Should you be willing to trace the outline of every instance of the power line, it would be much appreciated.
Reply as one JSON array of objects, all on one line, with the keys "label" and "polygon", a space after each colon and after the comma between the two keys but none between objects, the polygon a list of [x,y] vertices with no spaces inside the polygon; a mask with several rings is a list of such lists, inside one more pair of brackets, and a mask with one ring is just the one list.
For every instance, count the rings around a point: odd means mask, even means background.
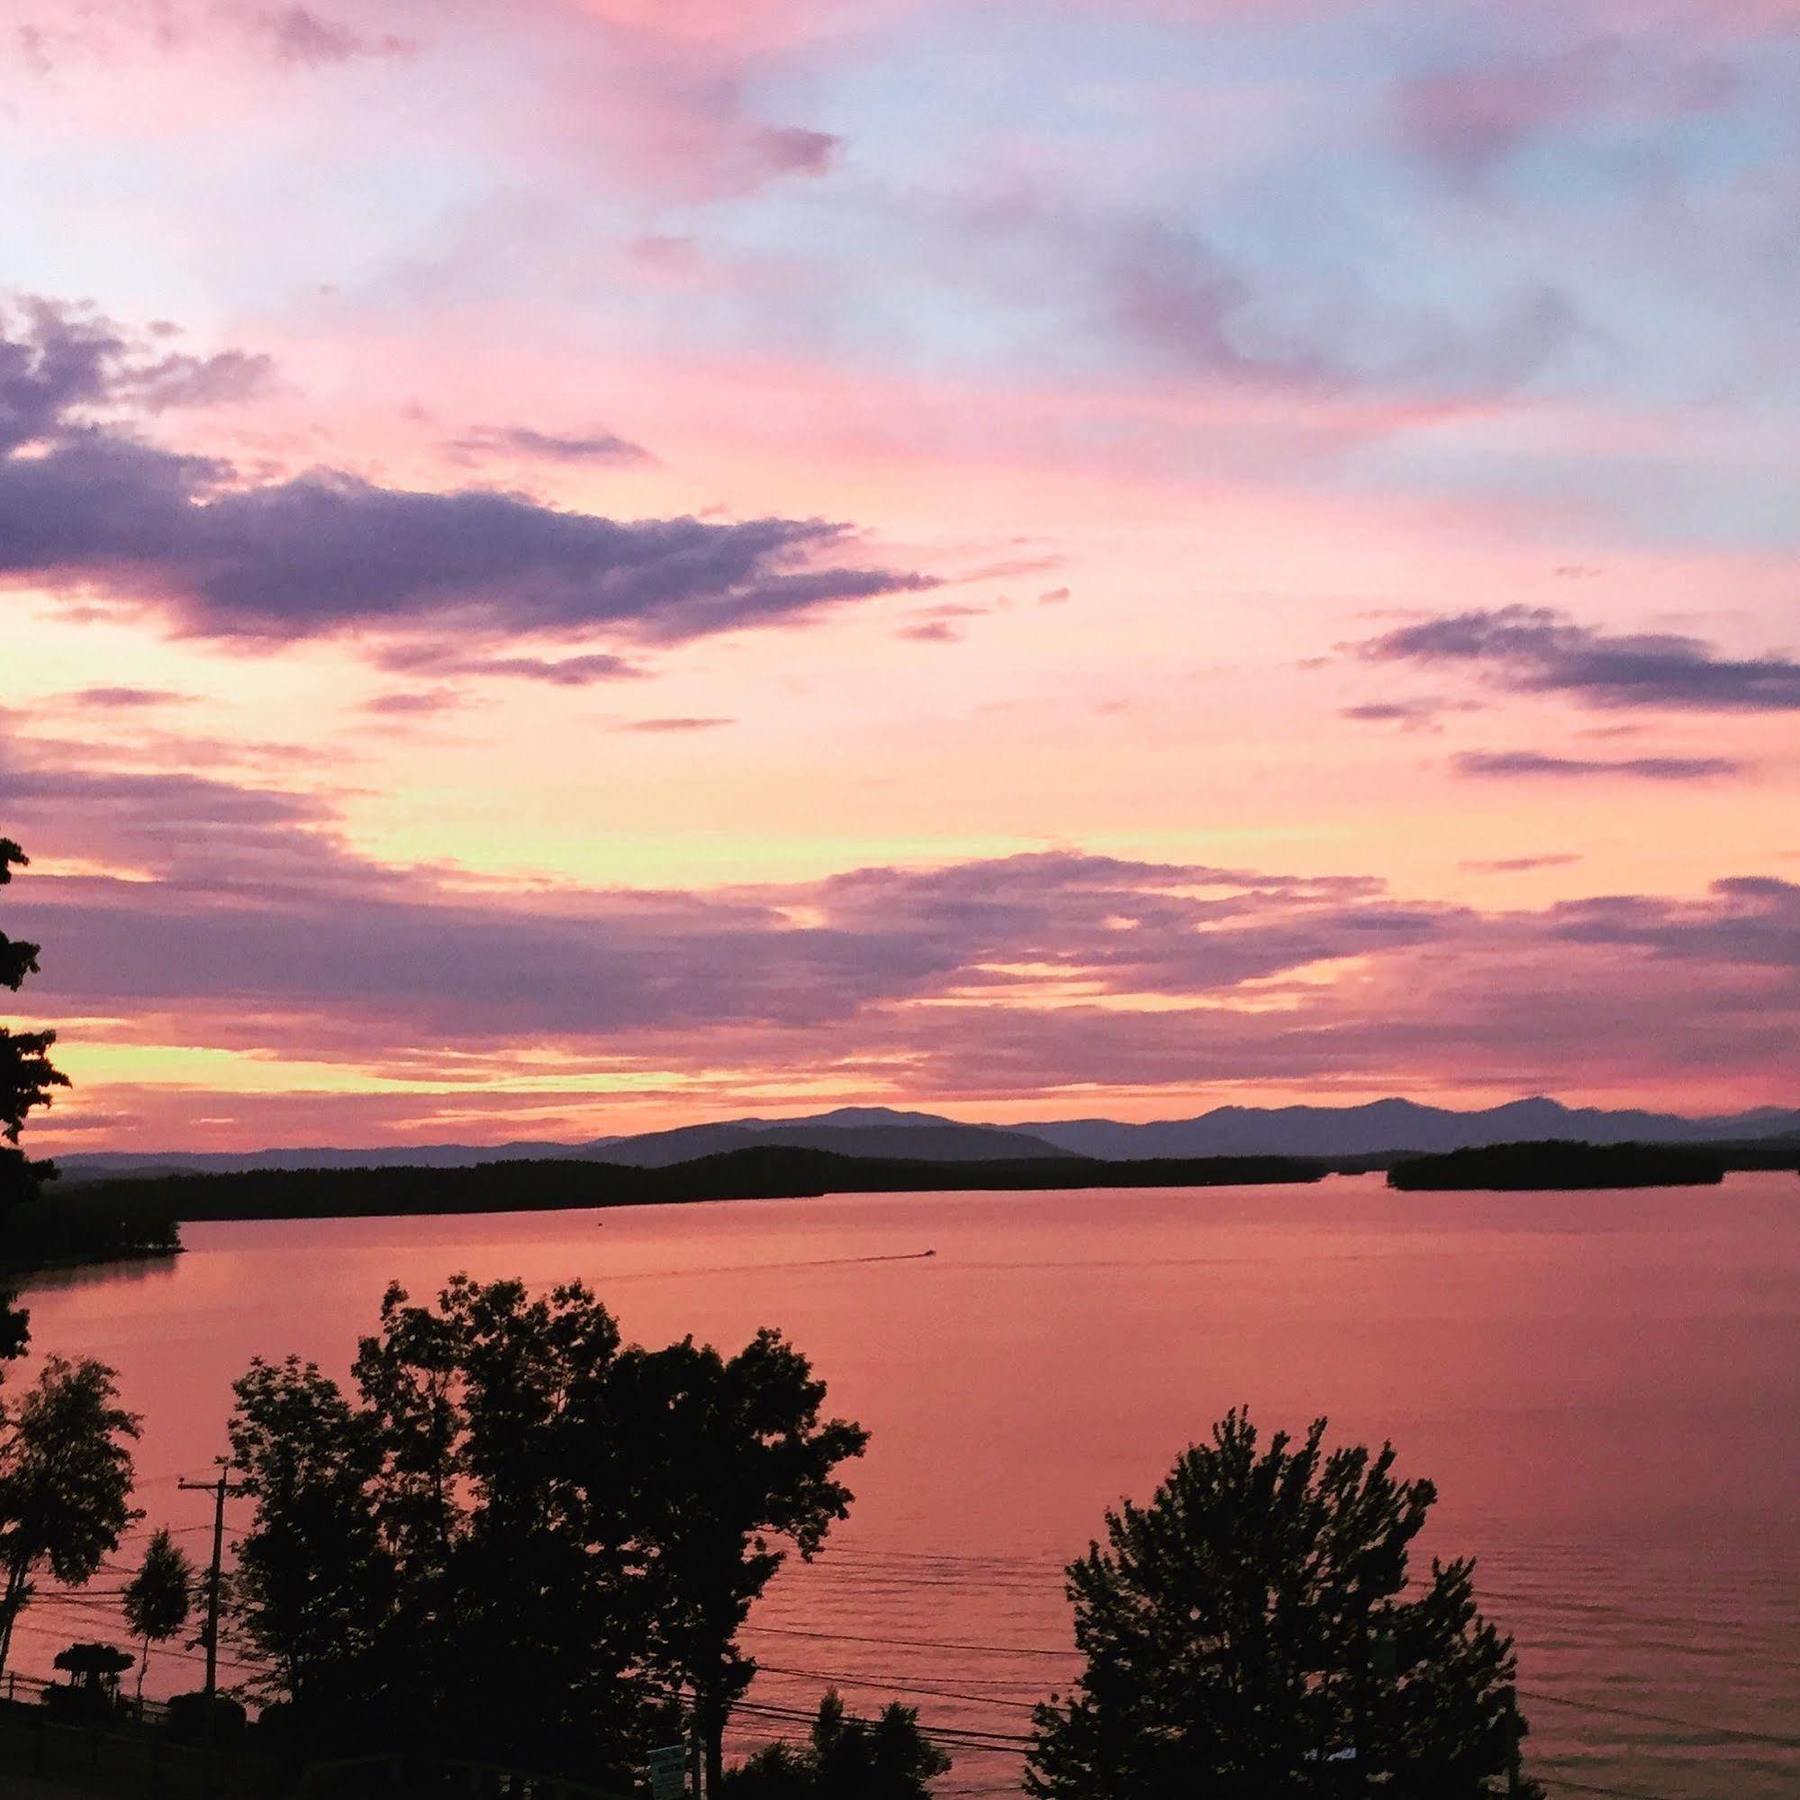
[{"label": "power line", "polygon": [[[935,1741],[951,1743],[961,1741],[966,1748],[1014,1751],[1031,1747],[1035,1738],[970,1728],[921,1723],[919,1729]],[[811,1725],[817,1715],[797,1709],[743,1701],[734,1709],[758,1716],[783,1719]]]},{"label": "power line", "polygon": [[1659,1796],[1649,1795],[1640,1790],[1628,1790],[1615,1787],[1585,1782],[1543,1771],[1538,1772],[1553,1786],[1565,1788],[1578,1792],[1611,1797],[1611,1800],[1660,1800]]},{"label": "power line", "polygon": [[[120,1534],[119,1540],[121,1544],[148,1538],[163,1530],[174,1536],[211,1532],[212,1527],[209,1522],[179,1526],[145,1527],[135,1531]],[[227,1519],[227,1529],[235,1531],[247,1528]]]},{"label": "power line", "polygon": [[[867,1571],[890,1583],[904,1580],[908,1586],[933,1585],[963,1586],[972,1591],[1050,1593],[1052,1584],[1024,1579],[1032,1572],[1061,1577],[1070,1562],[993,1553],[920,1552],[854,1544],[831,1548],[815,1562],[804,1564],[810,1581],[821,1573]],[[1590,1600],[1576,1600],[1519,1588],[1493,1587],[1478,1581],[1477,1598],[1484,1602],[1512,1602],[1548,1611],[1592,1614],[1632,1624],[1648,1624],[1688,1633],[1693,1620]],[[1745,1621],[1716,1621],[1718,1627],[1742,1630],[1754,1629]],[[1423,1592],[1422,1581],[1412,1585]]]},{"label": "power line", "polygon": [[[1045,1592],[1044,1586],[1024,1583],[1015,1571],[1032,1566],[1027,1559],[877,1551],[862,1555],[838,1553],[836,1572],[855,1580],[859,1595],[934,1587],[958,1589],[966,1593]],[[747,1636],[769,1635],[822,1643],[1013,1658],[1039,1658],[1072,1665],[1079,1654],[1072,1648],[828,1631],[752,1620],[747,1625]],[[1782,1749],[1800,1749],[1800,1738],[1697,1720],[1522,1687],[1519,1696],[1536,1703]],[[1029,1701],[846,1673],[762,1663],[761,1671],[783,1679],[828,1682],[860,1690],[924,1696],[1019,1713],[1029,1711]],[[919,1727],[928,1737],[952,1750],[1018,1755],[1034,1740],[981,1727],[931,1724]],[[733,1729],[755,1741],[774,1742],[784,1738],[782,1724],[812,1724],[813,1714],[746,1700],[735,1709]],[[1676,1624],[1675,1620],[1607,1605],[1489,1589],[1484,1596],[1639,1623]],[[39,1596],[35,1606],[102,1611],[126,1589],[93,1589]],[[1657,1800],[1654,1796],[1541,1771],[1542,1780],[1571,1791],[1636,1800]],[[167,1649],[162,1653],[192,1663],[206,1659]],[[913,1570],[882,1567],[882,1560],[914,1563]],[[258,1671],[236,1660],[230,1666],[247,1677]],[[178,1527],[183,1532],[217,1531],[217,1526]],[[131,1572],[110,1564],[105,1571],[122,1575]]]},{"label": "power line", "polygon": [[1033,1702],[1004,1699],[1000,1697],[968,1694],[932,1687],[910,1686],[883,1679],[873,1679],[821,1671],[784,1668],[759,1663],[757,1668],[774,1674],[833,1682],[845,1686],[904,1694],[933,1697],[1001,1708],[1008,1711],[1030,1713]]},{"label": "power line", "polygon": [[[20,1616],[16,1629],[47,1642],[61,1636],[68,1625],[66,1618],[63,1627],[54,1626],[47,1621],[34,1619],[33,1615],[44,1610],[55,1611],[59,1608],[73,1608],[85,1626],[94,1620],[94,1610],[76,1597],[51,1594],[32,1601]],[[239,1656],[222,1656],[219,1663],[230,1672],[249,1678],[260,1676],[265,1671]],[[204,1663],[205,1656],[192,1652],[163,1646],[156,1651],[159,1658],[169,1658],[191,1663]]]},{"label": "power line", "polygon": [[[1533,1689],[1515,1689],[1521,1698],[1594,1714],[1618,1717],[1781,1748],[1800,1748],[1800,1738],[1750,1729],[1711,1724],[1641,1709],[1621,1707]],[[1072,1661],[1073,1653],[1043,1651],[1021,1646],[1002,1647],[952,1643],[944,1640],[910,1640],[803,1631],[785,1627],[783,1634],[817,1640],[960,1650],[979,1653],[1057,1655]],[[823,1680],[834,1680],[865,1688],[888,1688],[897,1693],[928,1694],[972,1703],[1024,1709],[1024,1704],[997,1698],[809,1670],[784,1669],[775,1664],[762,1664],[769,1672]]]},{"label": "power line", "polygon": [[[803,1566],[816,1570],[843,1563],[884,1564],[952,1570],[997,1570],[1013,1575],[1031,1572],[1060,1575],[1082,1557],[1029,1556],[992,1552],[919,1551],[857,1541],[830,1545],[817,1561]],[[1479,1598],[1517,1601],[1564,1610],[1594,1611],[1634,1621],[1663,1625],[1686,1631],[1692,1619],[1623,1608],[1600,1601],[1568,1599],[1525,1588],[1494,1586],[1478,1579],[1476,1585]],[[1417,1578],[1409,1585],[1422,1592],[1429,1584]],[[1741,1626],[1742,1621],[1719,1621],[1722,1625]]]},{"label": "power line", "polygon": [[979,1643],[823,1632],[793,1627],[761,1625],[752,1620],[746,1631],[825,1641],[937,1650],[952,1650],[972,1653],[1053,1658],[1069,1663],[1077,1659],[1078,1653],[1073,1647],[1062,1649],[1035,1646],[979,1644]]},{"label": "power line", "polygon": [[[1541,1594],[1527,1590],[1491,1587],[1477,1581],[1477,1598],[1486,1601],[1497,1601],[1543,1608],[1553,1611],[1591,1613],[1635,1624],[1648,1624],[1687,1633],[1693,1629],[1695,1620],[1667,1614],[1643,1612],[1602,1601],[1567,1598],[1554,1594]],[[1712,1622],[1713,1628],[1752,1629],[1744,1620],[1721,1620]]]},{"label": "power line", "polygon": [[1520,1688],[1515,1690],[1522,1698],[1592,1713],[1664,1725],[1697,1733],[1791,1749],[1800,1749],[1800,1738],[1739,1728],[1709,1724],[1654,1712],[1577,1699],[1538,1690]]},{"label": "power line", "polygon": [[989,1679],[958,1674],[941,1675],[929,1669],[890,1669],[884,1663],[873,1680],[869,1672],[872,1665],[854,1662],[842,1672],[794,1669],[765,1661],[759,1649],[753,1652],[757,1674],[784,1678],[797,1677],[871,1685],[886,1683],[913,1683],[905,1692],[931,1691],[915,1685],[921,1682],[937,1685],[952,1680],[959,1689],[974,1690],[968,1694],[952,1694],[945,1697],[973,1699],[977,1704],[1008,1703],[1028,1707],[1050,1691],[1049,1684],[1038,1680]]}]

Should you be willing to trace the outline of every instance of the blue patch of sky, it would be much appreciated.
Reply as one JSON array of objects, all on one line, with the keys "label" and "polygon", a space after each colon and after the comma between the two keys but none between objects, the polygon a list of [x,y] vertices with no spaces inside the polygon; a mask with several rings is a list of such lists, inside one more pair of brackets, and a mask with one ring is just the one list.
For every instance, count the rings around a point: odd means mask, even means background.
[{"label": "blue patch of sky", "polygon": [[1354,457],[1318,472],[1318,479],[1343,492],[1420,495],[1508,506],[1511,529],[1535,513],[1546,541],[1616,539],[1638,547],[1784,555],[1800,550],[1800,509],[1793,505],[1792,474],[1784,462],[1618,453],[1601,456],[1520,442],[1513,433],[1476,421],[1398,436],[1362,447]]},{"label": "blue patch of sky", "polygon": [[[780,184],[712,219],[713,240],[740,254],[771,250],[817,267],[844,304],[821,307],[841,348],[932,364],[1091,373],[1155,363],[1154,348],[1121,339],[1105,299],[1107,267],[1145,251],[1178,261],[1188,246],[1196,283],[1221,269],[1242,276],[1250,295],[1228,328],[1247,352],[1308,340],[1351,372],[1430,385],[1484,385],[1497,362],[1510,378],[1573,394],[1621,382],[1647,399],[1677,397],[1717,383],[1719,325],[1682,302],[1692,250],[1677,237],[1611,257],[1606,240],[1656,191],[1705,196],[1774,159],[1791,133],[1791,56],[1743,81],[1718,110],[1632,116],[1631,95],[1549,125],[1499,161],[1474,197],[1401,141],[1392,104],[1399,83],[1413,74],[1524,66],[1579,40],[1546,35],[1546,9],[1386,3],[1354,13],[1178,24],[1107,9],[1055,13],[1003,5],[940,14],[806,83],[807,121],[846,138],[844,167],[822,182]],[[1524,370],[1508,368],[1506,335],[1561,295],[1582,320]],[[1044,207],[1034,225],[1005,228],[980,212],[979,200],[1036,189]],[[1658,360],[1620,352],[1681,320],[1693,349]],[[1691,52],[1681,43],[1633,48],[1671,82]],[[1244,95],[1265,96],[1278,121],[1265,142]],[[758,99],[771,118],[793,97],[771,79]]]},{"label": "blue patch of sky", "polygon": [[241,142],[231,127],[130,144],[107,142],[35,157],[27,140],[0,154],[0,217],[7,218],[8,284],[60,297],[88,297],[122,318],[169,316],[196,330],[284,307],[330,288],[358,288],[414,244],[422,250],[440,240],[446,220],[484,188],[491,175],[474,161],[441,154],[409,155],[403,142],[380,145],[323,132],[316,143]]}]

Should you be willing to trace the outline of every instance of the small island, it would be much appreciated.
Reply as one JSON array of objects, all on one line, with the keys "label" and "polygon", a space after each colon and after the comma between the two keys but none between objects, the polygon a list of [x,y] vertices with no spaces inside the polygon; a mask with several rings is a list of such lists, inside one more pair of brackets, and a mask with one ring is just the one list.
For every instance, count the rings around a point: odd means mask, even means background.
[{"label": "small island", "polygon": [[1661,1144],[1595,1145],[1583,1142],[1554,1140],[1493,1145],[1401,1159],[1388,1168],[1387,1183],[1392,1189],[1414,1191],[1494,1190],[1499,1191],[1542,1191],[1719,1185],[1726,1170],[1727,1158],[1713,1149]]}]

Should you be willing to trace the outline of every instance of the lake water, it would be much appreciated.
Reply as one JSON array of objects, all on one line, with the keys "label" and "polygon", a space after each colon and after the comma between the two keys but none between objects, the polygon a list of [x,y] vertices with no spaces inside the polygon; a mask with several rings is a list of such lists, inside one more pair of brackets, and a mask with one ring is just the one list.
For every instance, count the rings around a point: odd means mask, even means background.
[{"label": "lake water", "polygon": [[[1121,1496],[1147,1497],[1178,1451],[1235,1402],[1270,1429],[1329,1415],[1333,1439],[1394,1440],[1404,1473],[1433,1477],[1441,1492],[1426,1550],[1479,1555],[1483,1604],[1518,1640],[1530,1767],[1554,1795],[1602,1792],[1662,1800],[1792,1800],[1800,1778],[1800,1184],[1791,1173],[1732,1176],[1723,1188],[1573,1195],[1393,1195],[1374,1176],[1289,1188],[850,1197],[554,1214],[190,1226],[188,1254],[164,1266],[62,1277],[32,1293],[37,1347],[104,1356],[145,1418],[139,1503],[203,1554],[208,1502],[176,1488],[223,1449],[229,1382],[253,1356],[301,1352],[341,1374],[390,1277],[424,1295],[449,1273],[589,1281],[641,1342],[693,1333],[733,1347],[766,1322],[782,1327],[830,1382],[832,1407],[872,1429],[870,1453],[849,1473],[858,1501],[819,1564],[780,1576],[747,1635],[764,1666],[752,1698],[775,1711],[809,1705],[833,1682],[856,1704],[904,1697],[929,1721],[1002,1740],[1028,1728],[1028,1707],[1074,1666],[1058,1571]],[[106,1634],[110,1601],[45,1601],[21,1623],[22,1666],[40,1668],[70,1636]],[[960,1752],[945,1795],[1016,1792],[1018,1758],[1004,1747]],[[765,1714],[745,1723],[746,1742],[783,1727]],[[161,1687],[198,1673],[165,1659]]]}]

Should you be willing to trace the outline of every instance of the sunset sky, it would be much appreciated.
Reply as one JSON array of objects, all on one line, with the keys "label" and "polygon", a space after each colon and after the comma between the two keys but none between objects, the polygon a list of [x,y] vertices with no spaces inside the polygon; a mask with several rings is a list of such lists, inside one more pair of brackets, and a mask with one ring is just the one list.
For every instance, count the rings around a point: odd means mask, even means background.
[{"label": "sunset sky", "polygon": [[0,825],[33,859],[0,901],[0,925],[45,947],[11,1020],[56,1025],[73,1089],[30,1134],[40,1150],[572,1138],[736,1114],[879,1102],[1003,1120],[1379,1097],[1480,1105],[1522,1094],[1708,1111],[1793,1102],[1800,982],[1800,2],[1739,0],[0,0]]}]

